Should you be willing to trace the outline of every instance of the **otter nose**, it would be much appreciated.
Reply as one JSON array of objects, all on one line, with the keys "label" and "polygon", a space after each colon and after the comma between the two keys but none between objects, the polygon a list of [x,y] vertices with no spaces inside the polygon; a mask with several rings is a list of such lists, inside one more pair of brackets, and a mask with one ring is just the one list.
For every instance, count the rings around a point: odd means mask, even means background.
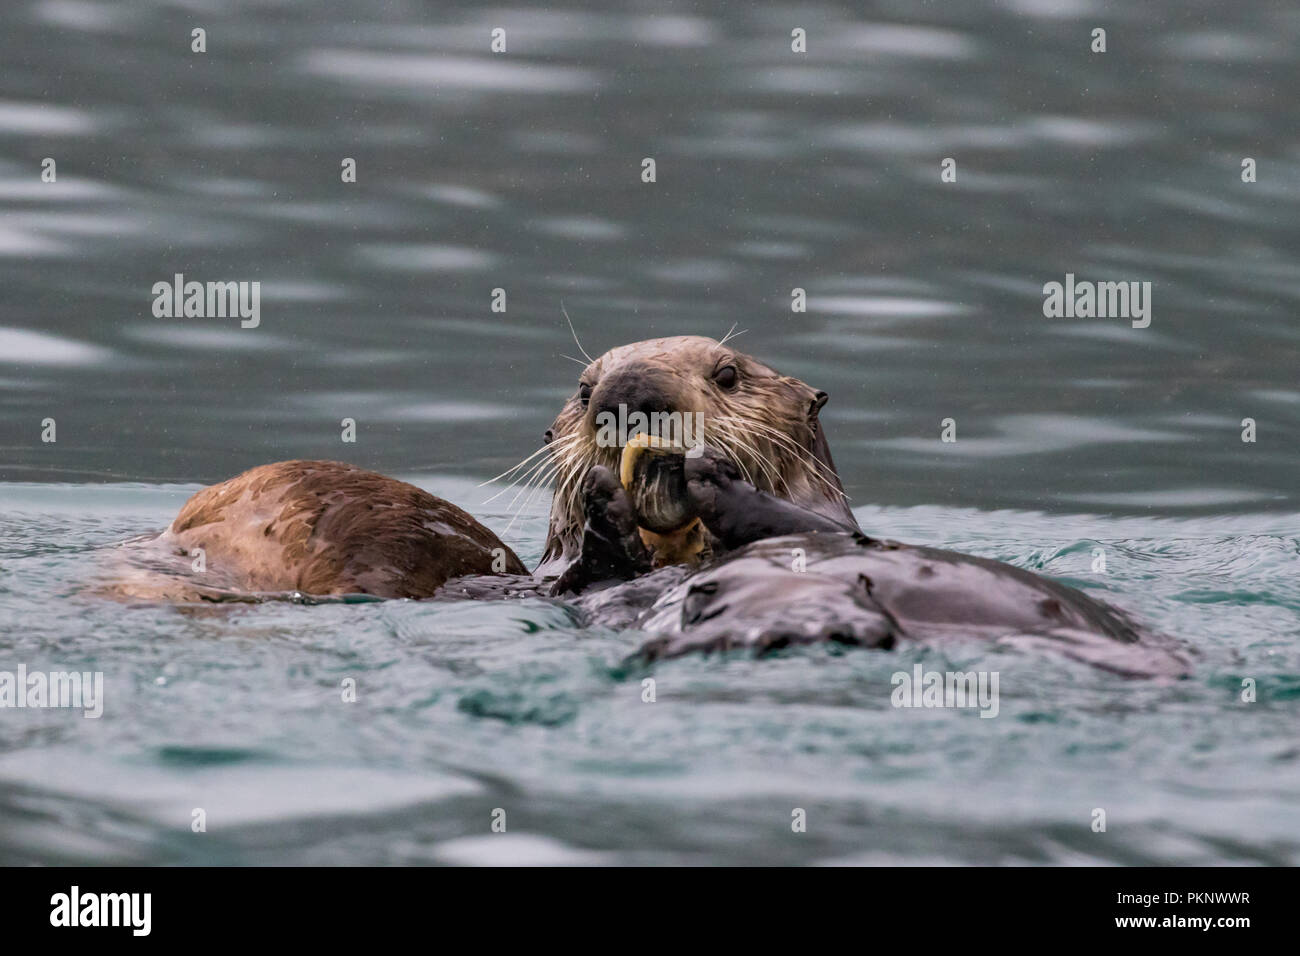
[{"label": "otter nose", "polygon": [[648,416],[657,413],[673,411],[669,388],[661,376],[650,370],[628,369],[604,377],[593,392],[590,403],[595,415],[609,413],[617,416],[621,405],[626,407],[626,414],[640,412]]}]

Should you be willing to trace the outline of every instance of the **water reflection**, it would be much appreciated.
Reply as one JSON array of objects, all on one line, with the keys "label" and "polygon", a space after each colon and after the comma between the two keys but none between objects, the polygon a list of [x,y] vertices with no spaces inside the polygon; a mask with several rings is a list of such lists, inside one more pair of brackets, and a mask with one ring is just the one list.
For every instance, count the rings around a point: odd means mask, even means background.
[{"label": "water reflection", "polygon": [[[5,9],[0,110],[0,360],[21,382],[0,416],[18,441],[0,477],[212,479],[270,457],[347,456],[397,474],[417,466],[483,478],[526,454],[576,381],[562,300],[590,351],[654,334],[748,332],[740,345],[831,393],[825,417],[839,467],[856,501],[1073,509],[1083,502],[1207,511],[1260,500],[1291,508],[1300,408],[1296,400],[1300,155],[1295,149],[1298,13],[1284,0],[1235,7],[1164,0],[1135,7],[1083,0],[983,0],[958,6],[726,5],[698,11],[577,1],[564,8],[438,9],[404,0],[370,11],[339,0],[244,8],[236,20],[215,0],[161,10],[143,1],[44,0]],[[261,280],[263,324],[253,333],[212,320],[154,320],[149,310],[151,285],[179,271],[201,280]],[[1154,283],[1154,324],[1141,335],[1122,322],[1044,319],[1041,286],[1066,274]],[[63,432],[57,456],[36,445],[32,422],[56,416]],[[345,414],[360,419],[364,443],[341,450],[335,425]],[[1110,53],[1087,50],[1094,19],[1110,27]],[[1242,449],[1239,421],[1259,419],[1260,445]],[[959,421],[958,448],[939,445],[940,421]],[[209,52],[191,53],[188,31],[206,22]],[[507,28],[508,52],[490,53],[490,30]],[[792,27],[808,30],[808,53],[790,52]],[[957,159],[957,182],[939,181],[942,158]],[[1258,161],[1258,182],[1240,181],[1244,156]],[[57,182],[40,181],[43,158],[58,160]],[[639,180],[644,157],[657,159],[656,183]],[[342,159],[356,159],[357,182],[341,181]],[[791,312],[792,289],[806,290],[807,312]],[[489,308],[496,287],[508,290],[506,313]]]}]

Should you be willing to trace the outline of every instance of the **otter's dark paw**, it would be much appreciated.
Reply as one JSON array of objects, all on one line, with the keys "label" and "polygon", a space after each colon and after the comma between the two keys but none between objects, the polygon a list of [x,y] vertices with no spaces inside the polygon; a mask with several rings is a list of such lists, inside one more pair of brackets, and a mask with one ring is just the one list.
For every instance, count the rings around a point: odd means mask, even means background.
[{"label": "otter's dark paw", "polygon": [[841,532],[855,530],[792,502],[757,489],[743,477],[736,463],[719,450],[706,445],[687,454],[684,468],[687,492],[692,506],[709,531],[725,550],[731,550],[764,538],[807,532]]},{"label": "otter's dark paw", "polygon": [[631,500],[615,473],[605,466],[597,465],[592,467],[584,477],[581,487],[584,515],[589,526],[607,529],[619,535],[629,534],[636,526],[636,516]]},{"label": "otter's dark paw", "polygon": [[743,481],[739,468],[726,454],[714,447],[705,445],[693,449],[686,454],[683,467],[687,495],[694,510],[707,523],[717,515],[723,499],[731,492],[733,483]]},{"label": "otter's dark paw", "polygon": [[702,445],[689,450],[684,457],[684,472],[688,483],[725,485],[742,477],[738,466],[727,454],[713,446]]},{"label": "otter's dark paw", "polygon": [[651,561],[639,534],[635,510],[632,500],[613,472],[604,466],[594,466],[583,479],[582,488],[585,522],[579,555],[560,576],[552,590],[553,595],[579,592],[596,583],[611,580],[627,580],[651,569]]}]

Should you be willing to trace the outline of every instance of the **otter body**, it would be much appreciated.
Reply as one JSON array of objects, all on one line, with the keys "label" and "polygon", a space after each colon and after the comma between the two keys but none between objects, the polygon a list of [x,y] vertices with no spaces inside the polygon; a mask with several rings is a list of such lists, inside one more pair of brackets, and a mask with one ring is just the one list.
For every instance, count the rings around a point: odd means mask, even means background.
[{"label": "otter body", "polygon": [[1128,615],[1075,589],[1000,562],[947,551],[843,533],[816,532],[761,539],[667,590],[639,620],[640,627],[657,635],[634,656],[645,663],[692,653],[748,649],[760,655],[790,646],[824,643],[891,649],[904,642],[931,643],[948,639],[987,639],[1011,646],[1040,647],[1125,676],[1176,677],[1187,674],[1189,664],[1170,640],[1142,633]]}]

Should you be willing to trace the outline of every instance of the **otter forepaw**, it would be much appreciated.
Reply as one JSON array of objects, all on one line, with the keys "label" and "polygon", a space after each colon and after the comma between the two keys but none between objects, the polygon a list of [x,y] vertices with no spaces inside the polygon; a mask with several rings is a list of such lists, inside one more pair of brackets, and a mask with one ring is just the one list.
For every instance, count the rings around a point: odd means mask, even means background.
[{"label": "otter forepaw", "polygon": [[611,580],[627,580],[651,569],[651,560],[639,534],[634,504],[617,477],[610,469],[600,465],[592,467],[583,480],[582,489],[585,522],[579,555],[560,576],[552,590],[552,594],[577,593],[596,583]]},{"label": "otter forepaw", "polygon": [[764,538],[807,532],[840,532],[856,530],[801,506],[758,489],[743,477],[736,463],[724,453],[708,445],[687,454],[684,467],[687,491],[693,507],[707,528],[725,549],[731,550]]}]

